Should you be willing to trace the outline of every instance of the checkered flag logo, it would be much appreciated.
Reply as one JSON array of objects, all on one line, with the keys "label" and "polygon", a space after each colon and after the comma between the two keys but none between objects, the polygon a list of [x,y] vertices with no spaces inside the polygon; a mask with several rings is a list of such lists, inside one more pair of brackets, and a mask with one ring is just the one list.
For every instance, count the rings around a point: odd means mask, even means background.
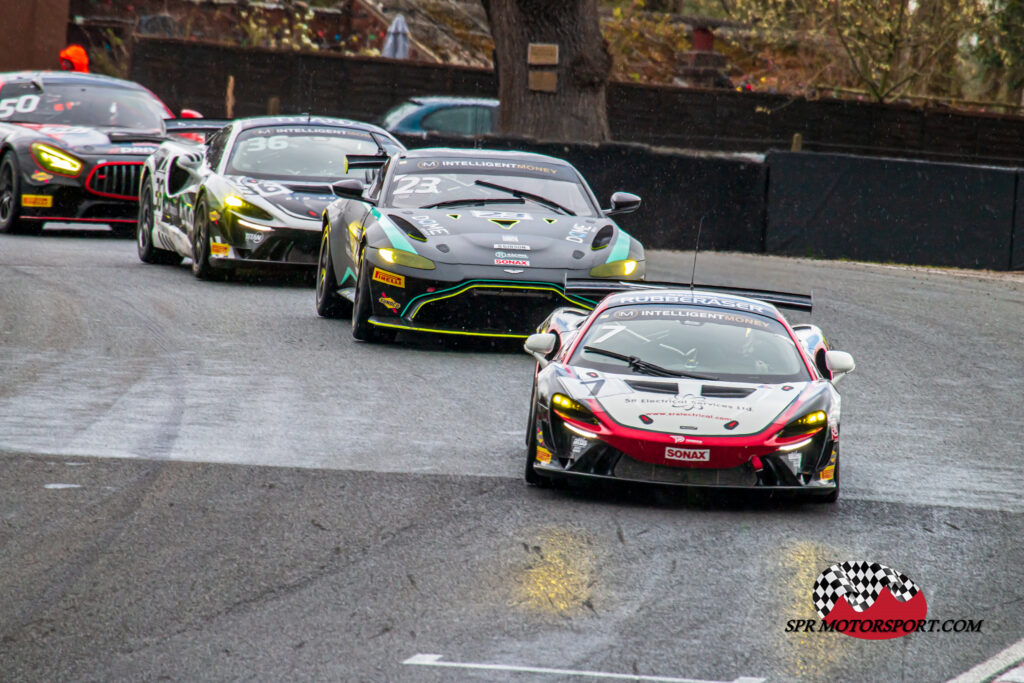
[{"label": "checkered flag logo", "polygon": [[906,576],[886,566],[877,563],[859,562],[845,562],[833,565],[820,574],[815,583],[813,593],[814,603],[819,616],[823,619],[830,613],[840,598],[845,596],[848,603],[856,613],[861,613],[871,607],[883,589],[887,587],[896,599],[901,602],[908,602],[919,592],[919,588]]}]

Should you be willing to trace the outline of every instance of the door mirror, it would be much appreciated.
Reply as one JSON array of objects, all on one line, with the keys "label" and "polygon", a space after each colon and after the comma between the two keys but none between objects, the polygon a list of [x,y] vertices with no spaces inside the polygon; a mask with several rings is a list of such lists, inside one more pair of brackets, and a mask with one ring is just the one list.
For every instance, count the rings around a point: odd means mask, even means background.
[{"label": "door mirror", "polygon": [[826,366],[832,374],[832,381],[836,382],[843,376],[851,372],[856,368],[853,356],[848,353],[840,351],[831,350],[826,352],[825,359]]},{"label": "door mirror", "polygon": [[202,159],[190,156],[183,156],[176,159],[175,164],[182,169],[192,172],[196,171],[202,166]]},{"label": "door mirror", "polygon": [[531,334],[524,342],[524,348],[531,356],[535,357],[542,368],[546,366],[549,362],[550,357],[557,351],[559,344],[559,338],[557,334],[551,333]]},{"label": "door mirror", "polygon": [[332,189],[335,195],[341,197],[357,199],[363,199],[364,184],[360,180],[353,178],[345,178],[332,184]]},{"label": "door mirror", "polygon": [[625,192],[614,192],[611,197],[611,208],[604,210],[603,213],[607,216],[632,212],[638,209],[642,201],[640,197],[634,194]]}]

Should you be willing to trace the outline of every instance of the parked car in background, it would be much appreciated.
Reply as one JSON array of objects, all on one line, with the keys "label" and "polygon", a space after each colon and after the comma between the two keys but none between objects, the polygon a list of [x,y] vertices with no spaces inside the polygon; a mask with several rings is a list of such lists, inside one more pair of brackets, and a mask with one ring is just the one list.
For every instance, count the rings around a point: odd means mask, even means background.
[{"label": "parked car in background", "polygon": [[165,136],[164,121],[175,117],[171,110],[150,91],[136,83],[101,75],[65,71],[0,73],[0,232],[38,233],[46,222],[103,223],[130,234],[134,229],[137,213],[138,184],[143,163]]},{"label": "parked car in background", "polygon": [[451,134],[469,136],[483,135],[492,132],[496,126],[499,103],[498,99],[442,96],[413,97],[392,109],[381,119],[381,126],[395,134],[425,135],[429,133]]}]

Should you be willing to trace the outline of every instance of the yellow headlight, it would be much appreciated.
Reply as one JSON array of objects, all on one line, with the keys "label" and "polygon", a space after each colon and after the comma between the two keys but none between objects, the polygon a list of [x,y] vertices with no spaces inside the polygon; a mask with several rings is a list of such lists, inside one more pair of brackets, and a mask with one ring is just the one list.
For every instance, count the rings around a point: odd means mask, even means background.
[{"label": "yellow headlight", "polygon": [[31,147],[33,155],[40,166],[48,171],[59,174],[71,176],[77,176],[83,167],[83,163],[73,156],[56,148],[40,143],[33,143]]},{"label": "yellow headlight", "polygon": [[827,414],[823,411],[819,410],[810,413],[786,425],[779,433],[780,436],[787,437],[813,433],[818,431],[826,425],[827,421]]},{"label": "yellow headlight", "polygon": [[432,270],[436,267],[433,261],[414,253],[402,250],[387,248],[383,248],[378,250],[380,258],[390,264],[408,267],[418,269]]},{"label": "yellow headlight", "polygon": [[584,405],[560,393],[557,393],[552,396],[551,401],[552,409],[560,416],[564,418],[570,418],[578,421],[597,425],[598,421],[591,411]]},{"label": "yellow headlight", "polygon": [[590,270],[591,277],[625,277],[633,274],[637,268],[638,264],[637,260],[627,259],[603,264],[595,267]]},{"label": "yellow headlight", "polygon": [[225,205],[226,205],[232,208],[238,208],[242,207],[246,203],[242,199],[236,196],[227,196],[224,201]]}]

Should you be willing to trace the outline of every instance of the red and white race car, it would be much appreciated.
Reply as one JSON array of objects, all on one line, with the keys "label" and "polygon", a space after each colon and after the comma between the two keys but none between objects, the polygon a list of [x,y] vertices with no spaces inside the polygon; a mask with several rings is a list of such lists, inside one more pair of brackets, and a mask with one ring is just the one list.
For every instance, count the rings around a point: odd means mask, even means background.
[{"label": "red and white race car", "polygon": [[[571,478],[798,492],[831,502],[839,495],[840,397],[833,384],[856,367],[850,354],[830,349],[820,329],[812,325],[790,325],[776,307],[811,310],[810,296],[729,288],[648,288],[651,283],[618,283],[619,292],[605,297],[592,312],[571,308],[555,310],[523,347],[538,360],[527,432],[526,481],[537,486]],[[566,287],[581,295],[610,290],[609,283],[568,282]]]}]

